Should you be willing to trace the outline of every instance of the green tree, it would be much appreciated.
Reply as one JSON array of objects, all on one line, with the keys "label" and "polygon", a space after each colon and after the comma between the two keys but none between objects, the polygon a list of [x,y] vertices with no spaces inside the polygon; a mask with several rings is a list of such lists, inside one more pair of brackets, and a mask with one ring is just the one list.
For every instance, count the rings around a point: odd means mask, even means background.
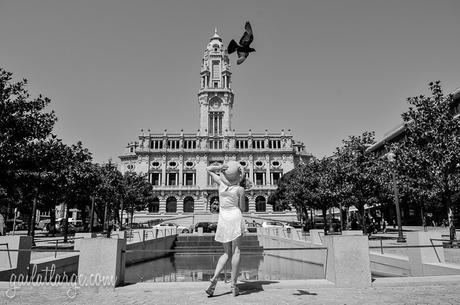
[{"label": "green tree", "polygon": [[388,183],[386,177],[382,175],[383,163],[384,161],[379,158],[374,154],[365,154],[366,148],[374,143],[374,132],[365,132],[358,136],[351,136],[342,141],[342,146],[337,148],[334,157],[335,161],[339,164],[341,175],[348,197],[345,201],[348,206],[353,205],[357,208],[361,216],[361,221],[364,233],[367,233],[365,211],[365,205],[371,206],[379,201],[381,195],[387,187]]},{"label": "green tree", "polygon": [[[126,208],[126,211],[131,214],[131,223],[133,222],[133,218],[134,212],[144,209],[151,201],[154,197],[152,185],[148,181],[146,175],[140,175],[136,173],[132,172],[126,172],[123,177],[123,184],[124,188],[123,197],[123,207],[120,209]],[[121,218],[120,225],[122,225],[122,220]],[[118,211],[115,215],[119,215]]]},{"label": "green tree", "polygon": [[458,207],[452,199],[460,190],[460,122],[456,117],[454,100],[452,95],[444,95],[439,81],[429,84],[431,96],[419,96],[408,98],[409,110],[402,114],[406,130],[405,137],[395,145],[395,150],[397,163],[396,167],[399,173],[415,181],[414,186],[416,190],[433,199],[438,198],[448,215],[450,230],[450,239],[455,240],[455,227],[452,207]]},{"label": "green tree", "polygon": [[10,215],[15,206],[13,202],[22,202],[25,197],[31,196],[31,194],[24,194],[24,190],[21,190],[24,180],[23,172],[33,170],[24,166],[24,156],[28,155],[28,149],[37,141],[47,138],[50,134],[56,120],[56,117],[53,111],[46,112],[45,108],[50,103],[50,99],[41,95],[35,98],[32,98],[26,88],[27,84],[27,80],[23,80],[18,82],[13,82],[13,74],[0,68],[0,195],[0,205],[7,206],[7,214]]}]

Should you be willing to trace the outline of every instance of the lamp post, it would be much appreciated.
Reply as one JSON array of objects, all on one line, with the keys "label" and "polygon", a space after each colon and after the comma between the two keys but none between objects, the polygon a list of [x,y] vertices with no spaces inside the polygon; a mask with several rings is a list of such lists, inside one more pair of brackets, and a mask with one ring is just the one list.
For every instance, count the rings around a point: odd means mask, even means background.
[{"label": "lamp post", "polygon": [[[401,216],[399,204],[399,198],[397,185],[396,180],[396,173],[394,169],[394,168],[391,169],[392,175],[393,186],[394,192],[394,199],[396,211],[398,230],[398,235],[397,242],[403,243],[407,241],[405,239],[402,231]],[[395,155],[392,151],[386,154],[387,159],[390,163],[394,164],[395,160]]]}]

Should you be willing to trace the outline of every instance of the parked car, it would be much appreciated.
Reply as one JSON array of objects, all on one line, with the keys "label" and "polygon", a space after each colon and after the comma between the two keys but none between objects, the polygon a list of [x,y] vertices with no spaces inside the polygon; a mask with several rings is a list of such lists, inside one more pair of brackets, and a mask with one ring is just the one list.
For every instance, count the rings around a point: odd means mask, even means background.
[{"label": "parked car", "polygon": [[302,229],[303,227],[302,223],[301,223],[297,221],[294,221],[286,223],[285,227],[289,227],[297,229]]},{"label": "parked car", "polygon": [[274,221],[266,221],[262,223],[262,227],[265,228],[282,228],[284,227],[283,223]]},{"label": "parked car", "polygon": [[195,225],[194,230],[196,232],[198,232],[198,228],[202,227],[203,229],[203,233],[211,233],[216,232],[217,227],[217,223],[215,222],[200,222]]},{"label": "parked car", "polygon": [[155,228],[161,229],[164,228],[171,228],[169,229],[176,228],[178,233],[190,233],[189,228],[188,228],[184,226],[175,224],[176,223],[168,222],[163,222],[152,227]]},{"label": "parked car", "polygon": [[261,227],[261,225],[259,223],[255,222],[250,222],[246,221],[246,225],[248,232],[255,233],[257,232],[257,227]]}]

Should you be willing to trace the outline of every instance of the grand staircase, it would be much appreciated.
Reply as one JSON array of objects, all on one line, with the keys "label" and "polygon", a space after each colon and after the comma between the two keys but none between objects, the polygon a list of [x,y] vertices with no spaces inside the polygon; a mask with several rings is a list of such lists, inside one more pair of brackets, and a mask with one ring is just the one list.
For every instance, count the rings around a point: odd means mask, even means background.
[{"label": "grand staircase", "polygon": [[[182,234],[178,235],[174,245],[176,255],[208,253],[209,254],[220,254],[224,252],[222,244],[214,240],[214,234],[210,234],[204,233],[203,235],[193,234]],[[261,254],[263,251],[263,247],[259,243],[258,239],[257,234],[248,233],[243,236],[241,243],[241,253],[248,253]]]}]

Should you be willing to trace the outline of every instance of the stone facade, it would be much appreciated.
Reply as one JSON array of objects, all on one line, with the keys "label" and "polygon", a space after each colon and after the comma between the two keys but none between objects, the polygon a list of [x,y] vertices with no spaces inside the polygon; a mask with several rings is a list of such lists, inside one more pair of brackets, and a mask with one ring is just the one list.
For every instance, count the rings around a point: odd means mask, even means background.
[{"label": "stone facade", "polygon": [[[201,64],[200,80],[200,89],[198,93],[198,102],[200,109],[200,127],[196,133],[169,134],[166,129],[162,134],[141,131],[138,140],[128,144],[124,155],[120,156],[122,172],[131,171],[147,174],[150,182],[158,195],[152,204],[146,207],[146,211],[139,213],[135,216],[140,221],[158,218],[166,218],[181,215],[212,215],[210,206],[218,200],[218,188],[211,181],[206,169],[207,165],[234,160],[239,161],[245,170],[246,177],[255,184],[246,194],[245,215],[256,215],[261,218],[274,212],[271,205],[266,204],[268,197],[277,187],[277,182],[282,175],[293,169],[297,163],[306,161],[309,157],[305,150],[304,144],[294,140],[290,130],[277,133],[270,133],[266,130],[262,133],[237,133],[231,126],[234,95],[231,85],[231,75],[228,54],[220,37],[215,33],[204,52]],[[281,211],[274,211],[278,214],[289,214],[291,219],[295,218],[295,214]]]}]

